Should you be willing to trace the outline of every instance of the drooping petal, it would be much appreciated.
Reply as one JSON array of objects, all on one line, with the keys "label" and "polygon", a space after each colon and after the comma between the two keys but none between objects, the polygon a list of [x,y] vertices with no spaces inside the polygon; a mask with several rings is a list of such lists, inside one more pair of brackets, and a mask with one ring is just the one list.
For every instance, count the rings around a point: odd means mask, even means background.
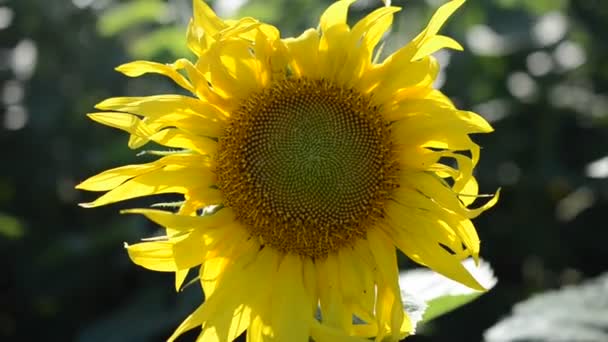
[{"label": "drooping petal", "polygon": [[402,49],[396,52],[380,65],[368,70],[357,83],[357,88],[366,93],[371,93],[375,102],[379,104],[383,104],[390,103],[392,98],[405,90],[409,91],[430,88],[435,80],[439,70],[439,67],[434,57],[428,57],[417,61],[411,62],[408,51]]},{"label": "drooping petal", "polygon": [[320,342],[369,342],[368,339],[356,336],[348,336],[342,331],[329,325],[323,324],[315,320],[312,322],[311,335],[315,341]]},{"label": "drooping petal", "polygon": [[[459,255],[464,253],[464,257],[471,256],[476,260],[478,259],[479,249],[480,242],[474,227],[466,215],[461,209],[449,208],[444,207],[437,201],[431,197],[428,197],[417,189],[410,189],[407,187],[400,187],[392,196],[393,200],[402,206],[398,209],[402,211],[403,219],[407,217],[411,220],[423,220],[428,227],[426,231],[430,232],[437,227],[442,235],[435,236],[434,240],[448,247]],[[465,250],[460,249],[464,244]],[[413,222],[411,226],[416,226]]]},{"label": "drooping petal", "polygon": [[199,247],[202,243],[202,237],[199,231],[195,230],[176,237],[170,238],[166,241],[160,241],[144,242],[126,246],[130,258],[136,264],[151,270],[167,272],[174,272],[180,270],[184,270],[201,264],[204,259],[204,251]]},{"label": "drooping petal", "polygon": [[253,45],[249,42],[245,40],[230,40],[220,44],[215,44],[206,55],[206,58],[198,61],[197,66],[209,74],[209,80],[218,93],[220,93],[225,97],[234,97],[238,94],[247,94],[260,88],[263,83],[260,78],[262,65],[251,52]]},{"label": "drooping petal", "polygon": [[313,79],[319,78],[319,71],[318,67],[319,63],[318,58],[318,49],[320,36],[316,29],[311,28],[302,33],[298,38],[288,38],[284,40],[290,58],[289,65],[296,76],[301,77],[307,77]]},{"label": "drooping petal", "polygon": [[177,117],[170,117],[171,121],[181,117],[193,117],[207,120],[206,125],[219,125],[226,121],[228,115],[221,108],[208,102],[195,98],[187,96],[170,94],[160,95],[140,97],[116,97],[107,99],[94,106],[101,110],[131,113],[155,120],[161,119],[168,120],[167,116],[177,115]]},{"label": "drooping petal", "polygon": [[459,51],[463,51],[463,48],[458,42],[451,38],[446,36],[439,35],[435,35],[425,40],[419,47],[415,54],[412,58],[413,61],[418,60],[428,56],[437,51],[444,48],[448,48]]},{"label": "drooping petal", "polygon": [[387,29],[391,26],[394,13],[401,9],[397,7],[382,7],[369,14],[357,23],[353,28],[350,34],[347,47],[345,47],[347,53],[347,57],[340,66],[339,73],[337,79],[339,83],[349,86],[357,82],[370,67],[372,54],[376,45],[380,40]]},{"label": "drooping petal", "polygon": [[[195,151],[202,155],[213,155],[217,148],[216,142],[208,137],[200,137],[192,135],[178,129],[169,128],[163,129],[148,137],[150,140],[162,145],[169,147]],[[129,146],[132,148],[136,148],[140,146]]]},{"label": "drooping petal", "polygon": [[417,172],[402,173],[400,178],[403,185],[410,188],[415,189],[427,197],[432,199],[441,206],[462,216],[470,219],[478,216],[484,211],[493,206],[498,201],[499,192],[483,205],[479,208],[471,209],[467,208],[459,199],[458,194],[453,191],[448,185],[440,181],[438,177],[432,175],[427,173]]},{"label": "drooping petal", "polygon": [[193,17],[190,22],[188,29],[188,46],[190,50],[200,57],[208,47],[215,35],[227,27],[227,24],[220,18],[214,12],[203,0],[193,0]]},{"label": "drooping petal", "polygon": [[428,36],[436,35],[444,24],[449,18],[458,8],[464,4],[465,0],[451,0],[443,5],[435,12],[426,28],[425,33]]},{"label": "drooping petal", "polygon": [[445,235],[450,231],[445,229],[444,223],[430,219],[425,220],[422,216],[417,217],[412,214],[412,212],[404,211],[399,204],[389,204],[387,214],[390,218],[390,235],[394,244],[409,257],[416,262],[428,267],[445,276],[472,288],[478,290],[483,291],[484,289],[461,264],[462,256],[452,253],[441,246],[440,242],[444,241],[449,244],[450,235]]},{"label": "drooping petal", "polygon": [[319,24],[324,35],[333,26],[346,24],[347,15],[349,6],[356,0],[340,0],[335,2],[327,8],[321,16]]},{"label": "drooping petal", "polygon": [[[433,125],[436,131],[441,131],[445,128],[452,128],[451,131],[458,131],[462,134],[477,133],[488,133],[494,131],[484,118],[473,112],[457,110],[450,104],[432,99],[403,99],[397,103],[392,107],[385,110],[384,114],[387,119],[391,121],[408,120],[418,120],[422,124]],[[415,122],[409,126],[419,124]]]},{"label": "drooping petal", "polygon": [[278,341],[286,341],[305,342],[309,341],[310,331],[310,326],[313,320],[314,312],[311,303],[314,303],[312,295],[304,286],[303,271],[303,265],[299,256],[289,254],[284,257],[279,267],[275,288],[272,298],[272,308],[271,323],[273,327],[274,338]]},{"label": "drooping petal", "polygon": [[228,208],[224,208],[215,213],[210,215],[198,216],[190,216],[177,214],[163,210],[151,209],[132,209],[124,210],[120,213],[137,214],[141,214],[150,220],[164,227],[169,227],[174,230],[183,231],[194,229],[205,229],[213,227],[221,227],[234,221],[235,218],[232,210]]},{"label": "drooping petal", "polygon": [[368,233],[367,237],[371,251],[374,256],[378,270],[376,313],[379,324],[379,329],[376,341],[382,340],[385,336],[392,341],[398,341],[400,336],[400,331],[405,319],[409,320],[408,316],[404,314],[397,276],[398,276],[398,269],[396,261],[396,254],[391,241],[387,239],[381,231],[377,229],[371,229]]},{"label": "drooping petal", "polygon": [[182,168],[178,169],[163,169],[149,172],[131,179],[118,186],[92,202],[79,204],[84,207],[91,208],[129,199],[145,196],[168,193],[187,193],[190,189],[200,187],[204,185],[209,186],[212,184],[215,176],[210,170],[201,168]]},{"label": "drooping petal", "polygon": [[[322,36],[320,37],[318,57],[319,64],[318,66],[320,75],[325,79],[334,80],[338,80],[338,76],[344,62],[347,58],[349,51],[348,39],[350,35],[350,30],[348,25],[344,23],[340,24],[336,24],[323,31]],[[346,2],[345,0],[341,0],[341,2]]]},{"label": "drooping petal", "polygon": [[77,189],[92,191],[107,191],[113,189],[131,178],[168,166],[186,166],[191,164],[209,165],[207,161],[203,160],[198,156],[187,154],[175,154],[166,156],[152,162],[143,164],[131,165],[124,166],[108,170],[87,179],[76,186]]},{"label": "drooping petal", "polygon": [[183,88],[193,93],[196,92],[190,81],[177,71],[181,69],[179,63],[173,64],[164,64],[146,61],[135,61],[124,64],[116,68],[116,70],[130,77],[137,77],[149,73],[161,74],[170,78]]},{"label": "drooping petal", "polygon": [[344,303],[343,296],[341,290],[339,271],[339,264],[335,255],[329,254],[325,260],[322,260],[317,263],[317,275],[319,291],[319,300],[323,325],[327,325],[346,332],[352,323],[352,315]]},{"label": "drooping petal", "polygon": [[271,298],[267,298],[265,302],[260,304],[252,314],[251,322],[246,335],[246,342],[259,342],[272,341],[274,336],[274,332],[270,323]]},{"label": "drooping petal", "polygon": [[[250,323],[250,311],[246,307],[251,308],[251,304],[270,290],[266,286],[267,280],[273,278],[278,264],[278,256],[275,252],[268,249],[259,250],[259,246],[251,243],[242,245],[237,258],[232,258],[229,266],[224,269],[222,282],[199,308],[194,311],[176,330],[168,341],[173,341],[184,332],[198,326],[203,326],[203,331],[200,338],[210,338],[214,337],[219,341],[233,341]],[[245,288],[241,285],[245,283],[249,285]]]}]

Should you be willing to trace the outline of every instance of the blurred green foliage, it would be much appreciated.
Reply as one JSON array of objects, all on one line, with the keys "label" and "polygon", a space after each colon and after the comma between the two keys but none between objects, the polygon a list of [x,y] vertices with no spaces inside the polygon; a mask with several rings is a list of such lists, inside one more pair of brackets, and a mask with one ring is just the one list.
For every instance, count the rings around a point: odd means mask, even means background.
[{"label": "blurred green foliage", "polygon": [[[150,160],[126,148],[127,135],[93,123],[84,116],[98,102],[110,96],[132,96],[180,92],[168,80],[153,76],[130,80],[113,71],[114,67],[137,58],[168,62],[180,57],[193,57],[185,48],[185,28],[191,13],[190,0],[79,0],[46,2],[42,0],[0,0],[0,142],[4,148],[0,173],[0,253],[3,275],[0,279],[0,340],[161,341],[202,299],[198,284],[175,295],[172,275],[145,271],[131,264],[121,246],[155,234],[158,228],[139,217],[119,216],[119,208],[147,205],[150,201],[140,200],[87,211],[75,205],[92,199],[94,194],[77,192],[72,188],[81,180],[107,168]],[[605,25],[608,20],[608,2],[597,0],[496,0],[467,2],[442,31],[463,43],[466,52],[441,52],[436,55],[444,68],[437,85],[461,107],[475,110],[491,121],[497,132],[474,138],[484,147],[477,174],[483,192],[503,188],[500,205],[476,220],[482,243],[482,255],[494,266],[499,282],[495,289],[475,302],[423,327],[410,341],[481,340],[483,331],[510,312],[511,306],[535,293],[598,275],[608,268],[608,232],[604,215],[608,208],[608,36]],[[245,0],[240,8],[230,8],[229,1],[216,0],[213,6],[229,17],[252,15],[278,26],[286,37],[317,25],[318,16],[330,1],[296,0]],[[383,52],[390,53],[413,37],[425,24],[440,0],[392,1],[405,9],[398,14]],[[382,3],[378,0],[361,0],[353,8],[350,19],[355,20]],[[412,266],[402,257],[402,267]]]}]

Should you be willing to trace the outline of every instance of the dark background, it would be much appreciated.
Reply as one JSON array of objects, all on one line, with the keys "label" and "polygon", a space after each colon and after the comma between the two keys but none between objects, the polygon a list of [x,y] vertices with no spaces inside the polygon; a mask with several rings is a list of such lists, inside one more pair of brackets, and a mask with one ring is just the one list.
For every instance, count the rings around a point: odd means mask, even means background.
[{"label": "dark background", "polygon": [[[146,95],[176,92],[174,85],[158,76],[129,79],[112,70],[115,66],[138,58],[170,63],[179,56],[191,57],[185,46],[185,26],[191,13],[189,0],[160,1],[76,0],[0,0],[0,267],[0,341],[51,339],[61,341],[159,341],[165,339],[183,318],[201,302],[199,285],[191,286],[177,296],[173,289],[173,275],[147,271],[130,263],[122,242],[134,243],[158,229],[141,218],[118,215],[121,208],[148,204],[144,199],[86,211],[75,204],[91,200],[95,194],[74,191],[75,184],[104,169],[147,160],[126,147],[127,135],[91,122],[85,115],[98,102],[110,96]],[[496,133],[474,137],[484,148],[477,174],[482,192],[490,193],[503,188],[500,203],[475,221],[482,243],[482,256],[491,263],[499,280],[496,288],[473,303],[427,325],[412,341],[480,341],[484,331],[510,312],[513,304],[541,291],[578,283],[608,270],[608,231],[605,218],[608,202],[608,2],[600,0],[495,0],[467,2],[442,31],[462,42],[466,52],[445,51],[436,54],[444,68],[437,85],[462,108],[471,109],[486,117],[496,129]],[[237,10],[230,10],[227,1],[216,0],[226,16],[252,15],[278,26],[286,37],[317,25],[318,16],[330,1],[296,0],[251,0]],[[394,1],[405,9],[398,14],[385,50],[392,52],[422,29],[441,0]],[[380,0],[360,0],[351,12],[351,21],[381,5]],[[196,334],[184,336],[184,341],[194,338]]]}]

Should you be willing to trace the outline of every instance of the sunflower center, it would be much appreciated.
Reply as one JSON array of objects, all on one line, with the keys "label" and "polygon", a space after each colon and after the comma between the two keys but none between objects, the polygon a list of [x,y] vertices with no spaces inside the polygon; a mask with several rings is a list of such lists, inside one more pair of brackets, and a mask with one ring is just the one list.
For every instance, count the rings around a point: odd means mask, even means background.
[{"label": "sunflower center", "polygon": [[314,258],[321,258],[364,237],[367,230],[382,214],[384,203],[394,185],[392,178],[395,168],[387,124],[368,98],[355,90],[339,87],[325,80],[289,79],[272,85],[246,99],[232,116],[225,134],[219,141],[218,184],[226,200],[225,206],[232,207],[238,218],[263,245],[269,245],[284,253],[294,253]]}]

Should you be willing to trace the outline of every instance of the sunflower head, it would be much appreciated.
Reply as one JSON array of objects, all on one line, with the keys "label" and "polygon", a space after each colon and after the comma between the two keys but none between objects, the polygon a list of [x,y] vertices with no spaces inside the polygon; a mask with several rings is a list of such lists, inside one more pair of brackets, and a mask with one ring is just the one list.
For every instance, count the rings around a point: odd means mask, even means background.
[{"label": "sunflower head", "polygon": [[390,129],[371,99],[354,89],[341,87],[322,79],[293,78],[277,82],[249,96],[233,114],[218,144],[218,163],[216,171],[219,189],[225,194],[225,205],[235,210],[236,217],[260,242],[286,254],[291,253],[314,259],[324,258],[327,254],[352,245],[357,240],[365,237],[367,228],[380,218],[391,189],[397,185],[394,179],[397,167],[390,137]]},{"label": "sunflower head", "polygon": [[95,121],[130,132],[129,146],[136,149],[151,141],[173,150],[150,152],[162,156],[151,163],[124,166],[100,173],[78,185],[81,189],[107,192],[86,207],[94,207],[132,198],[167,193],[183,194],[184,199],[173,210],[135,209],[126,212],[142,214],[167,229],[164,237],[126,247],[134,263],[153,270],[176,272],[176,288],[180,289],[190,269],[195,268],[207,300],[182,323],[170,340],[195,327],[202,327],[202,341],[231,341],[246,330],[249,341],[358,341],[367,337],[395,341],[411,332],[413,328],[402,307],[395,250],[400,250],[413,260],[470,287],[484,290],[462,265],[461,260],[479,255],[479,240],[470,220],[497,202],[497,196],[478,208],[470,207],[479,194],[472,172],[479,159],[479,148],[468,135],[493,130],[478,114],[460,110],[433,86],[439,67],[431,53],[443,48],[462,49],[456,41],[437,33],[446,20],[465,1],[453,0],[440,7],[425,28],[413,41],[378,62],[378,45],[399,8],[387,6],[375,10],[351,27],[347,22],[347,11],[353,0],[340,0],[327,7],[318,25],[293,38],[281,38],[277,28],[254,19],[222,20],[202,0],[194,0],[194,16],[188,27],[188,44],[197,60],[180,59],[169,65],[139,60],[118,67],[127,77],[159,72],[192,94],[110,98],[96,105],[102,111],[88,115]]}]

